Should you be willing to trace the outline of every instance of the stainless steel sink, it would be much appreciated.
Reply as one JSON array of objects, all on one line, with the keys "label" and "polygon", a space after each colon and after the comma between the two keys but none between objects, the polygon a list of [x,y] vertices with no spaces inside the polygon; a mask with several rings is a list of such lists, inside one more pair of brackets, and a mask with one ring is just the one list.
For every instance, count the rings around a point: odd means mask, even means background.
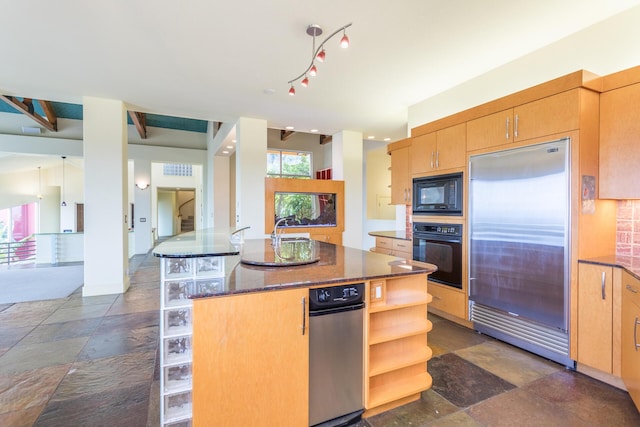
[{"label": "stainless steel sink", "polygon": [[317,248],[313,240],[303,237],[284,237],[279,239],[279,243],[274,246],[269,238],[263,241],[257,241],[261,244],[252,244],[255,242],[246,242],[241,253],[240,263],[266,267],[284,267],[305,265],[315,263],[320,260]]}]

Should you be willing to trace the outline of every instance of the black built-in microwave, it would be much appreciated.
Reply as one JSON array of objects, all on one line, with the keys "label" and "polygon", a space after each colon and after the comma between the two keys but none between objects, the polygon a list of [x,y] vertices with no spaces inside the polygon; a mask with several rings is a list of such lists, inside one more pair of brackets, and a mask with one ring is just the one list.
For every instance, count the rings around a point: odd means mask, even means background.
[{"label": "black built-in microwave", "polygon": [[462,207],[463,193],[463,175],[461,172],[450,174],[417,178],[413,178],[413,213],[421,215],[452,215],[461,216],[463,211]]}]

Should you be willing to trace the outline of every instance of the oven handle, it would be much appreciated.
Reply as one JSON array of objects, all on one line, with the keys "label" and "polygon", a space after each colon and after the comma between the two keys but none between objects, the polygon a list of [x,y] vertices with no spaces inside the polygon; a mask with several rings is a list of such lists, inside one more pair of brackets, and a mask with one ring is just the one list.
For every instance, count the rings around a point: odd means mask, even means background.
[{"label": "oven handle", "polygon": [[431,241],[436,242],[461,243],[463,238],[459,237],[450,236],[452,237],[440,236],[428,235],[422,234],[418,234],[414,232],[413,240],[419,239]]}]

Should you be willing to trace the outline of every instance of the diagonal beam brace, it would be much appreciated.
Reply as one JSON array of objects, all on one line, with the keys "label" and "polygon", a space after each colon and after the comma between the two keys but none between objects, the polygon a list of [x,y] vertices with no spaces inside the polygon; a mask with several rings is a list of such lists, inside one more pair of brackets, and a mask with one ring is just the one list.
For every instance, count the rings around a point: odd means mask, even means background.
[{"label": "diagonal beam brace", "polygon": [[132,120],[132,121],[136,128],[138,133],[142,139],[147,139],[146,120],[146,114],[141,112],[129,111],[129,114]]},{"label": "diagonal beam brace", "polygon": [[293,131],[281,130],[280,134],[281,140],[282,141],[284,142],[285,141],[294,135],[297,132]]},{"label": "diagonal beam brace", "polygon": [[3,95],[0,94],[0,99],[13,107],[17,109],[30,118],[46,128],[51,131],[56,132],[57,130],[57,119],[53,122],[48,121],[37,113],[33,112],[32,100],[28,98],[24,98],[24,101],[21,101],[14,97],[13,96]]},{"label": "diagonal beam brace", "polygon": [[53,125],[56,130],[57,128],[57,116],[54,110],[50,101],[42,100],[37,100],[40,105],[46,116],[48,121]]}]

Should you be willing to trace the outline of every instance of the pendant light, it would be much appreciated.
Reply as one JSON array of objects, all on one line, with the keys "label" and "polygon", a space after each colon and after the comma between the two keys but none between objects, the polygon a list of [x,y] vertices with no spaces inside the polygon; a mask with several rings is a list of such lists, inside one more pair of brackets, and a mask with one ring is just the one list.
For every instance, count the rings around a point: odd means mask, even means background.
[{"label": "pendant light", "polygon": [[315,77],[318,72],[315,61],[322,63],[326,58],[326,52],[324,48],[325,43],[342,31],[343,35],[340,41],[340,46],[343,48],[349,48],[349,39],[346,34],[346,29],[352,25],[352,22],[339,28],[322,41],[316,49],[316,37],[323,34],[322,28],[316,24],[309,25],[306,30],[306,34],[314,38],[313,39],[311,61],[305,70],[298,76],[287,83],[291,86],[290,87],[288,94],[294,97],[296,93],[294,83],[300,80],[300,84],[304,87],[309,86],[309,81],[308,77]]},{"label": "pendant light", "polygon": [[62,208],[67,206],[64,195],[65,183],[65,162],[66,156],[61,156],[62,158],[62,186],[61,184],[62,192],[62,200],[61,204]]}]

